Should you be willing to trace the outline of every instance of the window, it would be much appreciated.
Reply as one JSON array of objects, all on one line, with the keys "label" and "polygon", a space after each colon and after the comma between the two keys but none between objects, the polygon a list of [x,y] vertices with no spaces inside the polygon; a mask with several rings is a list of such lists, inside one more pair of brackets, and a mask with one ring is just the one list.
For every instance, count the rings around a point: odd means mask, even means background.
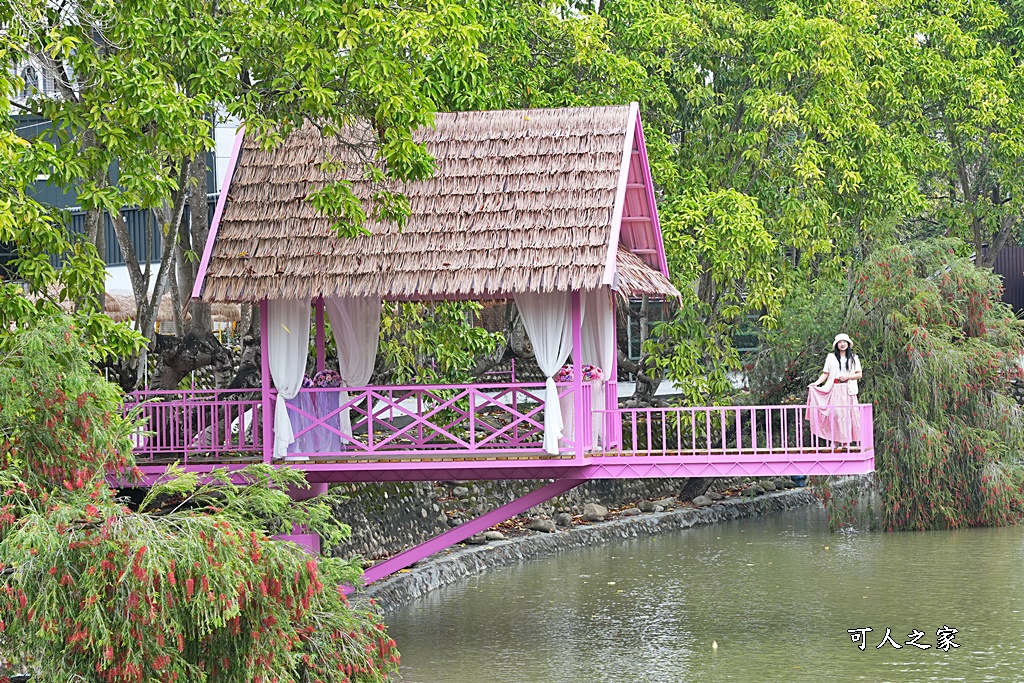
[{"label": "window", "polygon": [[22,72],[21,76],[24,81],[24,85],[20,96],[25,99],[33,96],[39,92],[39,76],[37,70],[31,66],[27,66]]}]

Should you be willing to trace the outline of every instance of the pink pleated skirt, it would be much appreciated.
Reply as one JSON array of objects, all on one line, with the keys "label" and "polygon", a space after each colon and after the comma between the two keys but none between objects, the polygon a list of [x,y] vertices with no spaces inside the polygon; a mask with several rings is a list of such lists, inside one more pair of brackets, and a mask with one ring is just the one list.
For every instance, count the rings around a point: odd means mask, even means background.
[{"label": "pink pleated skirt", "polygon": [[827,390],[821,387],[808,387],[807,415],[811,433],[821,439],[838,444],[847,444],[860,441],[860,413],[856,394],[850,394],[848,383],[833,383],[831,389]]}]

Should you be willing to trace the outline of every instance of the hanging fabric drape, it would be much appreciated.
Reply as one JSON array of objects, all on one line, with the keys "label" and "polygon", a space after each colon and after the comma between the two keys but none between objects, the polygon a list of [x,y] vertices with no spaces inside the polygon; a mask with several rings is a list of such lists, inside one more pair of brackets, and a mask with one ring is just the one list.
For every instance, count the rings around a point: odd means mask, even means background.
[{"label": "hanging fabric drape", "polygon": [[556,387],[553,377],[567,360],[572,348],[572,324],[570,295],[566,292],[515,294],[514,298],[528,336],[531,340],[538,365],[546,377],[544,448],[548,454],[556,455],[559,451],[559,441],[562,437],[564,425]]},{"label": "hanging fabric drape", "polygon": [[605,379],[610,380],[609,374],[614,362],[614,322],[610,289],[603,288],[595,290],[583,292],[581,297],[584,303],[584,315],[582,324],[581,355],[581,363],[594,365],[600,368]]},{"label": "hanging fabric drape", "polygon": [[297,395],[301,387],[308,355],[310,318],[310,300],[269,300],[268,307],[269,364],[272,378],[277,390],[274,424],[274,457],[285,457],[290,444],[294,442],[294,434],[286,402]]},{"label": "hanging fabric drape", "polygon": [[[368,297],[350,298],[333,297],[324,299],[326,309],[337,348],[342,387],[361,387],[367,385],[372,375],[379,342],[381,307],[381,299]],[[352,431],[349,407],[340,412],[340,432],[351,437]],[[340,404],[345,405],[349,400],[349,393],[343,390],[339,395]]]},{"label": "hanging fabric drape", "polygon": [[[614,332],[615,323],[610,288],[600,289],[582,292],[581,298],[584,305],[584,314],[581,333],[581,362],[599,367],[606,382],[617,381],[611,375],[614,364],[615,347]],[[603,419],[606,406],[605,394],[604,390],[596,390],[592,395],[591,399],[594,412],[592,427],[595,438],[592,443],[605,446]]]}]

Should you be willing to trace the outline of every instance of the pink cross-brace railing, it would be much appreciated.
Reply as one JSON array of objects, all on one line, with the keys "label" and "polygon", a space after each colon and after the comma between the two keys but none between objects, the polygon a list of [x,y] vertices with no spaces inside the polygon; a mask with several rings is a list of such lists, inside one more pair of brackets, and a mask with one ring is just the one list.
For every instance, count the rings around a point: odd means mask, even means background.
[{"label": "pink cross-brace railing", "polygon": [[[543,437],[543,384],[533,384],[437,385],[368,387],[337,389],[304,389],[287,404],[296,440],[290,450],[291,454],[312,457],[356,456],[367,457],[411,458],[456,452],[462,457],[488,457],[500,453],[541,453]],[[573,386],[561,383],[557,389],[569,427],[563,442],[566,451],[571,453],[591,447],[592,435],[588,429],[573,430],[572,424]],[[588,385],[581,393],[585,415],[592,415]],[[340,417],[347,410],[352,432],[342,430]]]},{"label": "pink cross-brace railing", "polygon": [[[544,384],[441,385],[303,389],[287,404],[295,438],[290,455],[318,458],[359,457],[415,458],[430,455],[455,455],[466,458],[505,455],[543,455]],[[148,430],[136,436],[136,453],[142,462],[156,458],[176,458],[186,464],[199,458],[205,461],[260,455],[269,457],[263,421],[263,399],[250,390],[211,390],[155,391],[138,391],[126,396],[125,410],[138,410]],[[559,399],[567,426],[562,451],[577,456],[593,447],[593,435],[590,428],[573,428],[573,385],[558,384]],[[592,421],[591,385],[581,387],[585,427]],[[342,430],[340,416],[346,409],[350,415],[351,433]]]}]

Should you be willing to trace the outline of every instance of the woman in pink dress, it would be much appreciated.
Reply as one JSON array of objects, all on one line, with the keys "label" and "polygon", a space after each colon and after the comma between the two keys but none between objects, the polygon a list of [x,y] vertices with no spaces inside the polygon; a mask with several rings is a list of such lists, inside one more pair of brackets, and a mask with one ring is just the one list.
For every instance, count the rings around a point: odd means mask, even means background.
[{"label": "woman in pink dress", "polygon": [[841,333],[836,335],[833,344],[833,352],[828,355],[822,373],[817,380],[809,385],[808,402],[808,417],[812,434],[833,444],[836,450],[847,449],[852,441],[860,442],[860,414],[857,408],[858,380],[862,378],[862,369],[859,359],[852,351],[853,342],[848,335]]}]

